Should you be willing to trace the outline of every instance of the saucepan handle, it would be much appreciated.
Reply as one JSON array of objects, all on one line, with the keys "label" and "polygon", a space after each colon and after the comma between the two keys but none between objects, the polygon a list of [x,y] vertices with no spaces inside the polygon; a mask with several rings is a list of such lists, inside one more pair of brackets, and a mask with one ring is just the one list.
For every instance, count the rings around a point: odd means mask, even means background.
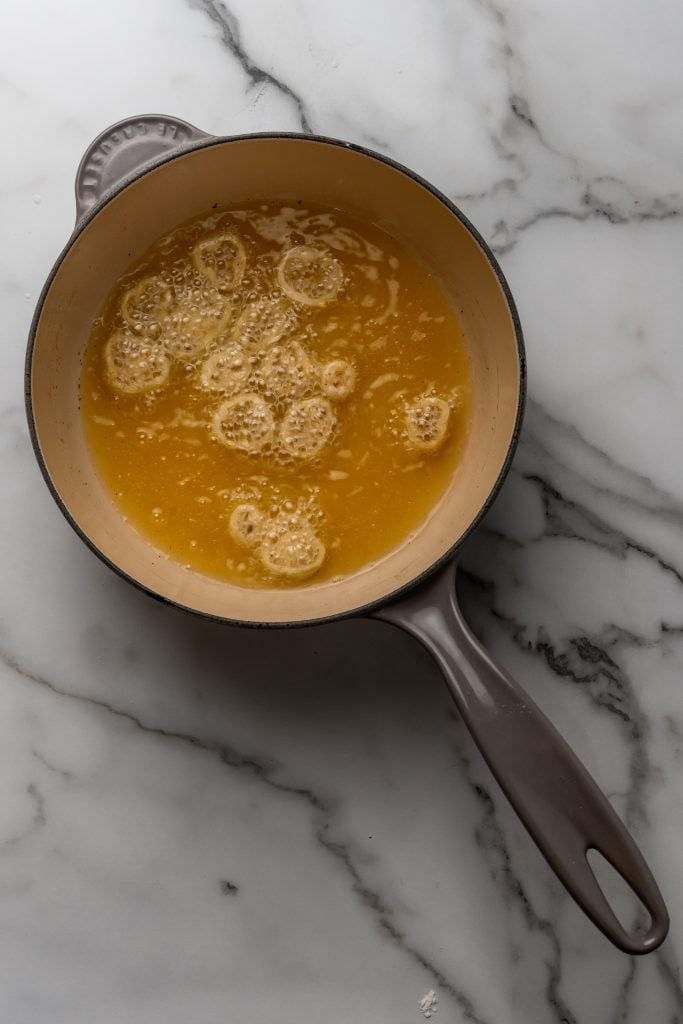
[{"label": "saucepan handle", "polygon": [[93,141],[84,154],[77,171],[75,185],[77,222],[95,206],[105,194],[115,190],[130,177],[147,165],[211,137],[185,121],[166,115],[140,115],[122,120],[106,129]]},{"label": "saucepan handle", "polygon": [[[659,888],[639,849],[598,786],[551,723],[514,680],[494,663],[465,623],[455,594],[455,568],[451,563],[415,591],[373,612],[374,616],[404,629],[424,643],[439,664],[461,713],[489,767],[553,870],[585,913],[619,949],[631,954],[644,954],[657,948],[666,936],[670,922]],[[630,935],[616,917],[597,882],[586,855],[591,848],[599,852],[626,881],[651,916],[647,933]]]}]

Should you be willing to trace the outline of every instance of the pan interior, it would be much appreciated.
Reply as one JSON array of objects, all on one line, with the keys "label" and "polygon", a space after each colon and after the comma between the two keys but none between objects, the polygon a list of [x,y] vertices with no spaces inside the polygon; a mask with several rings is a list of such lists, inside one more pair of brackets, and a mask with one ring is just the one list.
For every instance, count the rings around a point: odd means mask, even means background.
[{"label": "pan interior", "polygon": [[[521,392],[520,361],[514,321],[504,292],[488,258],[472,234],[438,198],[406,174],[381,161],[345,147],[319,141],[290,138],[250,138],[222,141],[181,156],[147,173],[112,199],[75,238],[52,280],[37,325],[31,371],[31,401],[37,441],[51,484],[73,522],[107,560],[150,592],[199,612],[233,620],[268,622],[315,621],[364,607],[403,587],[447,553],[472,524],[494,488],[514,438]],[[450,485],[422,527],[406,542],[379,561],[346,578],[288,589],[247,589],[205,576],[176,562],[136,531],[123,517],[98,479],[85,443],[78,404],[80,370],[91,324],[115,280],[161,235],[214,207],[276,199],[315,201],[340,208],[357,217],[377,223],[407,245],[434,271],[457,311],[469,345],[472,361],[472,420],[468,441]]]}]

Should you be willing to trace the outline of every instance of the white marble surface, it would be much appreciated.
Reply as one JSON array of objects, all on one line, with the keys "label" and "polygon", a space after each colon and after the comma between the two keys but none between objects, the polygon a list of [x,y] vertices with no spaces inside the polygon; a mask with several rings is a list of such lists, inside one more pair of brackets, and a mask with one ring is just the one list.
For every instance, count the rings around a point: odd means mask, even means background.
[{"label": "white marble surface", "polygon": [[[683,901],[680,874],[683,810],[683,347],[683,135],[682,8],[676,1],[586,0],[348,0],[234,0],[117,0],[5,3],[0,34],[0,99],[5,143],[0,169],[2,338],[0,407],[4,502],[0,602],[0,1020],[9,1024],[207,1024],[219,1021],[419,1024],[421,996],[437,991],[437,1024],[661,1024],[683,1020],[679,956]],[[81,546],[52,503],[33,460],[24,419],[21,382],[24,342],[38,290],[73,220],[72,180],[80,154],[99,129],[124,116],[148,111],[174,113],[214,133],[304,128],[365,143],[413,166],[461,204],[498,251],[520,306],[528,344],[531,398],[521,447],[498,504],[465,552],[462,588],[468,617],[501,661],[518,676],[579,752],[638,837],[671,906],[672,935],[660,952],[636,962],[611,948],[563,894],[479,760],[427,655],[410,639],[381,624],[348,624],[282,635],[224,629],[158,606],[122,583]]]}]

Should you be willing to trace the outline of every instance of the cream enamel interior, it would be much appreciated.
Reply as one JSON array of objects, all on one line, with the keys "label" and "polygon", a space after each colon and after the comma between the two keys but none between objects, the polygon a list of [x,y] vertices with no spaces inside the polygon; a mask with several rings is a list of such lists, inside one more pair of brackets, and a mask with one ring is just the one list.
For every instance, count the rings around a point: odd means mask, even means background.
[{"label": "cream enamel interior", "polygon": [[[419,576],[453,546],[474,520],[494,487],[514,436],[522,386],[519,354],[513,320],[504,292],[486,256],[474,237],[440,200],[406,174],[367,155],[323,141],[287,138],[251,138],[222,141],[177,157],[141,177],[111,200],[76,238],[52,280],[37,324],[30,375],[32,410],[38,444],[52,484],[73,521],[109,561],[148,590],[198,612],[234,620],[265,622],[309,621],[345,613],[381,599]],[[154,547],[125,520],[98,479],[85,444],[78,404],[79,375],[90,327],[112,285],[153,241],[179,224],[213,207],[280,199],[324,202],[379,224],[407,244],[435,272],[459,313],[473,357],[473,424],[464,455],[444,497],[421,528],[399,548],[364,570],[343,580],[287,589],[244,589],[185,568]]]}]

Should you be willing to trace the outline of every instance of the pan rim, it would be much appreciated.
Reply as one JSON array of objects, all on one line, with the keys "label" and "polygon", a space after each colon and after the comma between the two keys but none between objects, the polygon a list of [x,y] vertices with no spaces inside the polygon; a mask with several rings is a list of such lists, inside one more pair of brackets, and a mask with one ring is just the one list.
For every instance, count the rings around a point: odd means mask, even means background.
[{"label": "pan rim", "polygon": [[[398,161],[358,144],[323,135],[289,132],[259,132],[227,136],[207,136],[151,161],[122,179],[116,186],[108,190],[90,210],[77,221],[74,229],[51,269],[40,293],[29,331],[24,372],[25,407],[30,438],[40,471],[53,498],[65,519],[80,539],[100,560],[125,581],[162,604],[220,623],[251,628],[295,628],[318,625],[346,619],[364,617],[393,600],[412,592],[448,562],[454,559],[461,546],[477,527],[495,499],[509,470],[519,441],[527,396],[527,373],[525,347],[520,319],[509,285],[493,252],[478,230],[469,219],[449,198],[426,179]],[[115,198],[142,178],[161,166],[210,147],[263,139],[272,140],[295,140],[327,145],[348,150],[388,166],[409,178],[436,198],[468,231],[483,253],[502,290],[513,325],[519,368],[519,384],[517,408],[509,444],[498,474],[484,502],[468,526],[444,553],[407,582],[366,604],[321,617],[283,621],[237,619],[214,614],[169,598],[146,586],[124,570],[98,547],[72,515],[53,481],[41,448],[33,410],[32,365],[38,327],[44,304],[56,274],[68,256],[75,242],[95,217]]]}]

